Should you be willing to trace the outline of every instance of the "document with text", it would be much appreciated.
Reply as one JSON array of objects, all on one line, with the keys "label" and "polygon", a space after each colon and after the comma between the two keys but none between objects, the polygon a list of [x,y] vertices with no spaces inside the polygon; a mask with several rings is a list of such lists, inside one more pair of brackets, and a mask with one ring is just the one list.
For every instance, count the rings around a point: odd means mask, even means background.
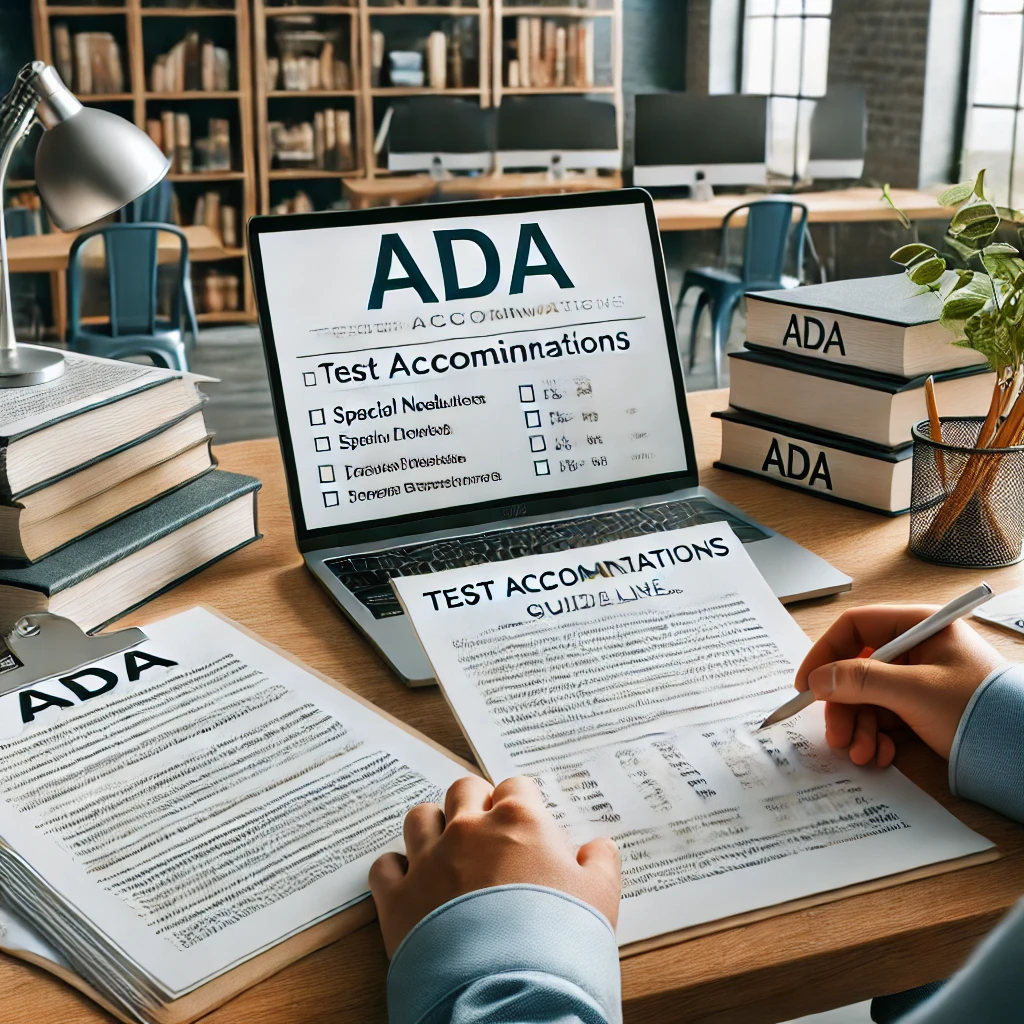
[{"label": "document with text", "polygon": [[401,849],[403,816],[416,803],[440,800],[448,786],[467,771],[458,761],[204,609],[197,608],[147,627],[148,642],[92,666],[0,697],[0,890],[10,911],[40,934],[36,947],[19,939],[21,949],[55,948],[70,967],[119,1008],[138,1014],[173,1000],[368,895],[367,869],[383,850]]},{"label": "document with text", "polygon": [[553,815],[579,844],[600,835],[613,837],[621,850],[623,894],[618,930],[620,945],[988,850],[993,844],[969,829],[895,769],[859,768],[826,747],[821,703],[763,733],[755,731],[764,717],[791,695],[796,670],[811,644],[772,592],[727,524],[712,524],[576,549],[392,580],[443,689],[481,764],[493,782],[521,773],[535,779]]}]

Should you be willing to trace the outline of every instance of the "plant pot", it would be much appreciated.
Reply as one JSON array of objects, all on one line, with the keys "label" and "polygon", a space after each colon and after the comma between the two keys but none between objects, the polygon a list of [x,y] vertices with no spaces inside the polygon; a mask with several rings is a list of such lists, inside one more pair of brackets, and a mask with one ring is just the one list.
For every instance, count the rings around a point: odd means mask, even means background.
[{"label": "plant pot", "polygon": [[941,418],[942,443],[932,439],[929,421],[922,421],[911,430],[914,444],[909,551],[930,562],[960,567],[993,568],[1014,564],[1024,556],[1024,446],[996,449],[975,447],[984,417]]}]

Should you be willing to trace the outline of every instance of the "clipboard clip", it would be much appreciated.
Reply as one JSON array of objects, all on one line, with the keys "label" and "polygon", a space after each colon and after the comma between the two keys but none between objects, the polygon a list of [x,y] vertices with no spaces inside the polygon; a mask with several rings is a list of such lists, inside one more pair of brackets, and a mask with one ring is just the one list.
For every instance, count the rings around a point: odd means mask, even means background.
[{"label": "clipboard clip", "polygon": [[146,634],[136,626],[109,633],[91,635],[84,633],[76,623],[69,619],[49,612],[39,612],[23,616],[3,638],[8,648],[21,665],[0,673],[0,696],[58,676],[68,674],[134,647],[148,640]]}]

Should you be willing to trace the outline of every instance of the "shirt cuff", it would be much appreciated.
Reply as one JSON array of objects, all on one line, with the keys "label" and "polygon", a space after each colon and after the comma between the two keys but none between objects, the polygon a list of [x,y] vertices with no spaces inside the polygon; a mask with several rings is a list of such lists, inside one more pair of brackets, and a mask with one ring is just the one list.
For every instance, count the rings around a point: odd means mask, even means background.
[{"label": "shirt cuff", "polygon": [[532,885],[507,885],[475,891],[447,902],[420,921],[401,943],[394,956],[388,974],[389,1021],[411,1024],[424,1018],[436,1006],[478,980],[502,973],[534,972],[560,978],[581,990],[601,1008],[607,1021],[621,1022],[621,983],[615,934],[608,920],[594,908],[560,891]]},{"label": "shirt cuff", "polygon": [[984,680],[972,696],[963,714],[952,745],[949,762],[949,785],[953,794],[978,802],[1018,821],[1024,821],[1024,735],[1024,665],[1008,664],[999,667]]}]

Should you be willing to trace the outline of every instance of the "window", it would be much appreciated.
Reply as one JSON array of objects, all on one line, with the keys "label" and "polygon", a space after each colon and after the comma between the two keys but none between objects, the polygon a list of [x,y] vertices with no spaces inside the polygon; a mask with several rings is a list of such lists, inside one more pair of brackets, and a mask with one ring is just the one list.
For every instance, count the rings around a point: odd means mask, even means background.
[{"label": "window", "polygon": [[742,92],[769,95],[769,123],[768,168],[771,173],[793,178],[798,176],[806,165],[809,152],[810,122],[815,99],[825,94],[827,82],[831,0],[747,0],[744,30]]},{"label": "window", "polygon": [[987,168],[986,185],[998,202],[1019,207],[1024,201],[1024,100],[1022,84],[1022,42],[1024,38],[1024,0],[976,0],[972,38],[967,108],[962,159],[962,178],[972,177],[982,168]]}]

